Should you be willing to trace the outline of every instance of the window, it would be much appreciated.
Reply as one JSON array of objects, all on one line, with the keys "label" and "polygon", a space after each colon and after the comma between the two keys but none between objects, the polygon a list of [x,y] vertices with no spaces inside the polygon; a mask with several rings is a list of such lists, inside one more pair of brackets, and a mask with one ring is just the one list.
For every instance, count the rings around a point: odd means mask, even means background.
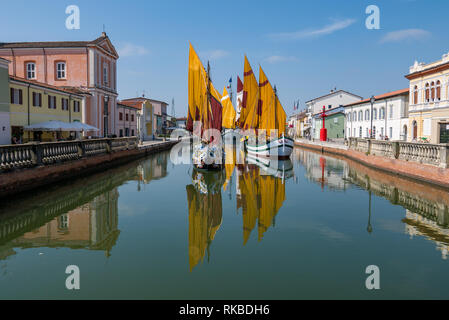
[{"label": "window", "polygon": [[365,112],[365,119],[367,122],[370,118],[370,112],[371,111],[367,110]]},{"label": "window", "polygon": [[366,128],[366,138],[370,137],[369,136],[369,130],[370,129]]},{"label": "window", "polygon": [[389,118],[392,119],[393,117],[393,105],[390,105],[389,112]]},{"label": "window", "polygon": [[433,82],[431,82],[431,100],[434,101],[435,99],[435,83]]},{"label": "window", "polygon": [[393,128],[391,127],[389,127],[389,138],[391,139],[393,135]]},{"label": "window", "polygon": [[356,128],[354,128],[354,137],[356,137]]},{"label": "window", "polygon": [[414,94],[413,98],[413,102],[414,104],[418,104],[418,88],[415,84],[413,95]]},{"label": "window", "polygon": [[126,121],[129,121],[129,114],[126,114],[125,117],[126,117]]},{"label": "window", "polygon": [[27,79],[36,79],[36,66],[34,62],[29,62],[27,63],[26,64],[26,69]]},{"label": "window", "polygon": [[48,99],[48,108],[51,109],[56,109],[56,97],[54,96],[50,96],[49,94]]},{"label": "window", "polygon": [[42,94],[40,93],[33,92],[32,96],[33,102],[33,106],[36,107],[41,107],[42,105]]},{"label": "window", "polygon": [[125,128],[125,136],[129,136],[129,128]]},{"label": "window", "polygon": [[122,121],[123,119],[123,114],[121,111],[119,114],[119,120]]},{"label": "window", "polygon": [[357,121],[357,114],[354,110],[353,115],[353,121]]},{"label": "window", "polygon": [[22,105],[23,102],[22,97],[22,90],[20,89],[10,88],[10,92],[11,104]]},{"label": "window", "polygon": [[384,134],[384,127],[381,127],[381,138],[383,138]]},{"label": "window", "polygon": [[360,127],[359,130],[359,137],[362,138],[362,127]]},{"label": "window", "polygon": [[131,132],[131,136],[134,136],[134,129],[132,129]]},{"label": "window", "polygon": [[104,85],[108,85],[108,67],[107,63],[104,63],[103,66],[103,81]]},{"label": "window", "polygon": [[375,140],[376,137],[376,128],[377,127],[373,126],[373,130],[372,135]]},{"label": "window", "polygon": [[56,65],[56,78],[59,79],[66,79],[66,63],[64,62],[58,62]]},{"label": "window", "polygon": [[429,83],[426,83],[425,88],[425,96],[426,102],[429,102],[430,98]]},{"label": "window", "polygon": [[361,121],[363,120],[363,111],[359,111],[359,113],[358,120]]},{"label": "window", "polygon": [[74,101],[73,104],[73,111],[76,112],[80,112],[80,102],[78,101]]},{"label": "window", "polygon": [[131,122],[134,122],[134,114],[131,114]]},{"label": "window", "polygon": [[374,108],[373,111],[373,120],[377,120],[377,109]]},{"label": "window", "polygon": [[381,120],[385,119],[385,109],[383,106],[380,110],[379,119]]},{"label": "window", "polygon": [[119,137],[123,137],[123,129],[120,129],[119,132]]},{"label": "window", "polygon": [[439,101],[441,100],[441,82],[438,80],[436,83],[436,100]]},{"label": "window", "polygon": [[61,97],[61,102],[62,110],[68,110],[69,102],[68,104],[68,99],[62,98]]}]

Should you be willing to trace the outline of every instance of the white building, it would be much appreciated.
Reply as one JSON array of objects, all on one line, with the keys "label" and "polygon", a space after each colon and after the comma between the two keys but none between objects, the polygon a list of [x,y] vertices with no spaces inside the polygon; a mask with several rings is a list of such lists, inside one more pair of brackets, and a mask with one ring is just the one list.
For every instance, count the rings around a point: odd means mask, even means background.
[{"label": "white building", "polygon": [[371,103],[369,98],[358,102],[345,105],[345,132],[346,138],[352,137],[367,138],[371,137],[371,116],[372,118],[372,128],[373,138],[377,139],[402,140],[407,141],[408,123],[409,93],[409,88],[391,92],[376,96],[371,115]]},{"label": "white building", "polygon": [[349,104],[363,99],[362,97],[346,91],[342,90],[332,90],[329,94],[318,97],[308,101],[306,103],[307,120],[305,122],[305,126],[311,127],[311,136],[315,138],[319,138],[319,130],[316,130],[315,119],[313,119],[313,115],[315,115],[323,111],[323,106],[325,107],[326,111]]}]

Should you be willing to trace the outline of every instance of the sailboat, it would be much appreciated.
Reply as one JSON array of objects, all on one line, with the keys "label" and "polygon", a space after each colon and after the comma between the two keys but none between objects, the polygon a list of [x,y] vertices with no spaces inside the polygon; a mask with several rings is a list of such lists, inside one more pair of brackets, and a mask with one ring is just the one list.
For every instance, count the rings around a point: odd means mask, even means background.
[{"label": "sailboat", "polygon": [[[222,144],[220,143],[222,125],[222,113],[221,96],[213,85],[210,76],[210,66],[208,62],[207,72],[192,45],[190,43],[189,56],[188,85],[188,114],[186,126],[187,130],[194,133],[192,158],[195,168],[209,170],[218,169],[222,169],[223,158],[224,154]],[[216,137],[211,130],[213,128],[220,137]]]},{"label": "sailboat", "polygon": [[245,64],[243,102],[239,122],[241,128],[246,131],[251,130],[255,131],[252,136],[248,135],[245,141],[245,148],[248,154],[250,154],[261,157],[277,158],[284,159],[289,158],[293,150],[294,141],[285,135],[286,115],[277,95],[276,87],[273,89],[261,66],[259,73],[259,83],[257,84],[253,71],[246,56],[245,57]]}]

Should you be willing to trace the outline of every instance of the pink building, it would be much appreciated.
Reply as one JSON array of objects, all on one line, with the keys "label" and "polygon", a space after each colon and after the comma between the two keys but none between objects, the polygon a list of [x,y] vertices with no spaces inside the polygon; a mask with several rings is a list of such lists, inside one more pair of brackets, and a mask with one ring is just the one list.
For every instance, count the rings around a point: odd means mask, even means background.
[{"label": "pink building", "polygon": [[115,126],[117,119],[116,109],[117,93],[117,79],[116,66],[119,55],[104,31],[100,37],[92,41],[29,42],[5,43],[0,43],[0,57],[12,61],[9,65],[9,74],[13,76],[33,80],[55,86],[75,89],[85,93],[85,101],[82,106],[82,118],[83,122],[99,128],[100,132],[92,132],[88,134],[102,137],[116,133]]},{"label": "pink building", "polygon": [[137,121],[137,116],[139,108],[124,103],[118,102],[117,105],[117,113],[116,124],[115,129],[116,127],[116,136],[120,137],[138,136]]}]

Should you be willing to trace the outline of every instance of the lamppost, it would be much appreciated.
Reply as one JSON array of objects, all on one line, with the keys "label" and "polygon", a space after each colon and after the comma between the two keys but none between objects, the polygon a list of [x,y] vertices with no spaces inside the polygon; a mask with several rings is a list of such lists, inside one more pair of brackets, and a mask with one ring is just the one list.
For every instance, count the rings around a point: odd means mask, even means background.
[{"label": "lamppost", "polygon": [[370,100],[371,106],[371,115],[370,117],[371,123],[370,138],[373,139],[373,106],[375,101],[375,97],[373,95]]},{"label": "lamppost", "polygon": [[104,98],[104,134],[104,138],[107,138],[108,136],[108,118],[109,114],[108,110],[109,104],[109,98],[110,97],[106,96]]}]

